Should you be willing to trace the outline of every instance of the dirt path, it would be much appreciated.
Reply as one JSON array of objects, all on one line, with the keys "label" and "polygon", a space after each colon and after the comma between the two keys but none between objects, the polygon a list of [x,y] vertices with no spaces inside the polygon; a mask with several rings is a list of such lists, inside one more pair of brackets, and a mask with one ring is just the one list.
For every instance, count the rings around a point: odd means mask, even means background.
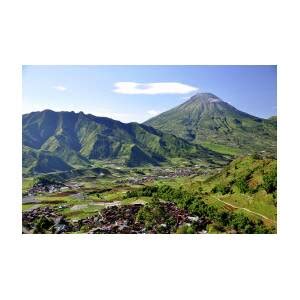
[{"label": "dirt path", "polygon": [[140,204],[144,205],[146,202],[143,200],[140,199],[136,200],[130,204]]},{"label": "dirt path", "polygon": [[88,208],[90,206],[98,205],[101,206],[108,207],[113,206],[117,206],[121,204],[121,202],[119,201],[116,201],[112,202],[90,202],[86,204],[81,204],[72,206],[70,209],[72,211],[77,211]]},{"label": "dirt path", "polygon": [[108,202],[104,202],[103,200],[103,202],[99,202],[97,201],[98,202],[93,202],[90,204],[95,205],[99,205],[107,207],[113,206],[117,206],[121,204],[121,201]]},{"label": "dirt path", "polygon": [[81,205],[75,205],[70,208],[71,211],[75,211],[85,209],[89,206],[87,204],[83,204]]},{"label": "dirt path", "polygon": [[215,196],[213,196],[215,199],[235,209],[241,209],[256,215],[263,218],[264,219],[269,221],[273,223],[275,223],[275,221],[259,213],[257,213],[248,209],[243,207],[239,207],[231,204],[220,199]]}]

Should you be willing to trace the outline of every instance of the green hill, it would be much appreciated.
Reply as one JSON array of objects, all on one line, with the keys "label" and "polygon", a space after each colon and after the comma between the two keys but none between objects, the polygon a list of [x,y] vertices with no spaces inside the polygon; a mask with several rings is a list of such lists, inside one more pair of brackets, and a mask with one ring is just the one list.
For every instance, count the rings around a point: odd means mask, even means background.
[{"label": "green hill", "polygon": [[159,165],[165,162],[169,162],[174,158],[183,158],[189,160],[197,159],[207,162],[223,162],[227,160],[221,155],[198,145],[193,144],[183,139],[148,126],[135,123],[125,124],[121,122],[107,118],[94,116],[89,114],[69,112],[56,112],[49,110],[34,112],[23,115],[23,172],[28,174],[53,172],[58,171],[67,171],[74,168],[83,168],[92,167],[94,160],[115,160],[130,167],[145,165]]},{"label": "green hill", "polygon": [[[221,202],[236,208],[243,208],[243,212],[248,210],[257,214],[261,214],[267,218],[264,219],[276,222],[277,192],[277,160],[273,159],[259,157],[252,155],[254,156],[248,156],[240,157],[234,160],[219,173],[203,182],[201,184],[204,190],[210,194],[209,199],[213,201]],[[197,184],[193,187],[197,189]]]},{"label": "green hill", "polygon": [[190,142],[200,144],[213,150],[228,154],[233,154],[252,153],[256,151],[266,151],[275,155],[276,153],[277,122],[274,118],[267,120],[253,116],[238,110],[211,93],[198,93],[182,104],[172,109],[152,118],[144,123],[145,124],[166,132],[172,133]]},{"label": "green hill", "polygon": [[208,179],[206,182],[213,186],[213,190],[217,192],[225,193],[225,191],[233,193],[255,193],[259,191],[264,190],[268,193],[272,193],[276,191],[276,185],[274,182],[274,186],[267,186],[268,182],[265,181],[268,180],[268,176],[274,176],[274,181],[277,173],[276,169],[277,163],[276,159],[265,158],[261,158],[254,156],[248,156],[240,157],[232,161],[228,166],[224,167],[220,173]]}]

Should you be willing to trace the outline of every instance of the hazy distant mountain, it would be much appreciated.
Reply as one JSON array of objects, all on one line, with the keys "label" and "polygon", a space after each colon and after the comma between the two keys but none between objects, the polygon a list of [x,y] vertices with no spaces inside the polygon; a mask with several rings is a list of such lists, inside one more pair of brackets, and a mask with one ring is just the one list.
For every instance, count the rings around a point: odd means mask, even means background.
[{"label": "hazy distant mountain", "polygon": [[228,103],[223,101],[212,93],[198,93],[182,104],[172,109],[152,118],[144,123],[145,124],[166,132],[172,133],[187,140],[188,142],[198,143],[215,150],[220,149],[221,152],[228,152],[232,151],[243,152],[266,151],[275,154],[276,150],[276,131],[277,125],[275,119],[267,120],[253,116],[238,110]]},{"label": "hazy distant mountain", "polygon": [[205,161],[225,159],[220,155],[199,145],[191,144],[183,139],[148,126],[135,123],[124,124],[124,123],[107,118],[94,116],[89,114],[69,112],[56,112],[49,110],[38,112],[34,112],[23,115],[23,171],[27,173],[44,173],[58,171],[65,171],[74,168],[88,167],[93,165],[94,161],[101,160],[118,160],[132,167],[146,164],[157,165],[163,162],[167,162],[172,158],[176,157],[189,159],[196,158],[202,159]]}]

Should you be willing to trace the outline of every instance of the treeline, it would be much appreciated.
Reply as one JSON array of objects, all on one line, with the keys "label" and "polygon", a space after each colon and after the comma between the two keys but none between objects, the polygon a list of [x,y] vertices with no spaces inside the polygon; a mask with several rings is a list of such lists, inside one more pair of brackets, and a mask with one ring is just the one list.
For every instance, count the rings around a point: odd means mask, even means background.
[{"label": "treeline", "polygon": [[157,198],[166,201],[172,201],[180,208],[187,210],[190,214],[201,217],[205,217],[209,219],[210,223],[207,228],[209,232],[222,232],[253,233],[274,233],[276,229],[272,228],[266,227],[260,219],[256,221],[252,220],[244,214],[221,210],[211,205],[206,204],[202,199],[201,191],[195,194],[185,191],[181,188],[176,188],[166,185],[162,185],[160,186],[146,186],[140,189],[129,191],[127,193],[124,197],[128,198],[135,197],[142,197],[144,196]]},{"label": "treeline", "polygon": [[42,176],[40,177],[36,177],[34,180],[34,185],[42,184],[43,185],[60,184],[56,179],[49,176],[49,177]]}]

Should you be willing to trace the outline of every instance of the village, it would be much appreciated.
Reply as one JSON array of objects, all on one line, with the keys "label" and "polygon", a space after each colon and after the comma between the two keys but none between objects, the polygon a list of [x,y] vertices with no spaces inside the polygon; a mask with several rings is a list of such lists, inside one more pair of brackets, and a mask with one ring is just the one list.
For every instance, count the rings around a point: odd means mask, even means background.
[{"label": "village", "polygon": [[79,188],[80,188],[81,185],[77,183],[71,183],[65,184],[61,182],[48,182],[44,180],[44,181],[34,184],[28,191],[27,196],[29,196],[29,197],[38,195],[40,193],[50,193],[64,192],[68,190],[75,190]]},{"label": "village", "polygon": [[[152,169],[149,174],[145,174],[141,172],[140,175],[128,177],[123,176],[123,179],[112,178],[112,183],[118,185],[127,184],[138,185],[142,185],[148,182],[159,180],[163,180],[172,179],[180,177],[196,176],[201,175],[205,176],[213,173],[220,169],[216,169],[202,168],[197,165],[193,167],[167,168],[160,168]],[[72,181],[65,182],[50,180],[43,178],[37,182],[29,189],[27,193],[22,196],[27,197],[32,197],[36,196],[40,194],[47,193],[51,194],[64,192],[73,191],[80,189],[84,184],[77,182],[75,177]]]},{"label": "village", "polygon": [[[164,179],[169,179],[181,177],[186,177],[194,175],[207,175],[213,172],[209,169],[207,168],[205,169],[201,168],[197,165],[194,166],[196,167],[184,167],[171,169],[169,168],[166,169],[160,168],[153,171],[153,174],[145,175],[141,177],[133,177],[127,178],[120,180],[116,180],[115,183],[118,184],[137,184],[137,185],[152,181]],[[215,169],[216,172],[220,169]]]},{"label": "village", "polygon": [[[177,208],[175,204],[169,202],[160,204],[163,214],[160,219],[155,220],[151,226],[145,226],[145,223],[138,220],[137,216],[140,210],[143,206],[139,204],[107,207],[97,214],[80,220],[68,220],[60,214],[57,208],[41,207],[24,212],[22,216],[23,224],[23,233],[53,233],[57,234],[77,232],[79,231],[91,234],[103,234],[120,233],[127,234],[150,233],[173,233],[184,228],[193,228],[196,233],[207,234],[206,226],[209,222],[208,218],[192,216],[185,210]],[[173,222],[171,226],[170,222],[171,218]]]}]

